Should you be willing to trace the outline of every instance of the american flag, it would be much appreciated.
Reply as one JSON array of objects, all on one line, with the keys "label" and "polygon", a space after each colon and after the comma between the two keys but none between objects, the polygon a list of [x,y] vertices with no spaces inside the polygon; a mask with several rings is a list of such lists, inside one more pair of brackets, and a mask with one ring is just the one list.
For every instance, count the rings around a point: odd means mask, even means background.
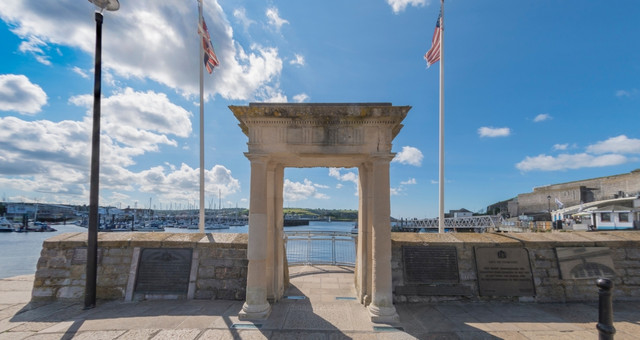
[{"label": "american flag", "polygon": [[219,62],[213,48],[208,30],[205,22],[203,17],[202,22],[202,26],[198,26],[198,32],[202,37],[202,41],[204,52],[204,64],[208,72],[208,73],[212,74],[213,68],[219,65]]},{"label": "american flag", "polygon": [[432,40],[432,44],[431,47],[424,56],[424,57],[427,62],[427,67],[431,66],[431,65],[440,60],[440,37],[442,33],[441,21],[442,15],[442,11],[438,18]]}]

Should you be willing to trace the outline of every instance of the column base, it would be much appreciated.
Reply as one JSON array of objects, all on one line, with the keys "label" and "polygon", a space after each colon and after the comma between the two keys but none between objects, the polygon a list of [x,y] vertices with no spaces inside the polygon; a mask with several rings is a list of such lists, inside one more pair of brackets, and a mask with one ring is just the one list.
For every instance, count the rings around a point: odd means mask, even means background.
[{"label": "column base", "polygon": [[380,307],[370,304],[368,307],[369,315],[372,322],[377,323],[395,323],[399,322],[399,317],[394,306],[388,307]]},{"label": "column base", "polygon": [[269,303],[262,305],[249,305],[245,302],[241,310],[238,315],[239,320],[264,320],[268,318],[271,311],[271,307]]}]

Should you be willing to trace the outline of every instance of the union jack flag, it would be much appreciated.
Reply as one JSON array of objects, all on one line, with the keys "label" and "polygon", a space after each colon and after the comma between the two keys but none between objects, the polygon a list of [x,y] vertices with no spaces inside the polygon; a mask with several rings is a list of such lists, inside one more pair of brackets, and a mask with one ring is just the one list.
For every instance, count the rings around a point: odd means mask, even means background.
[{"label": "union jack flag", "polygon": [[441,11],[436,24],[435,30],[433,35],[431,48],[427,52],[424,57],[427,62],[427,67],[431,66],[431,65],[440,60],[440,37],[442,33],[441,18],[442,20],[442,11]]},{"label": "union jack flag", "polygon": [[201,34],[204,53],[204,64],[209,74],[211,74],[213,70],[216,66],[219,66],[219,62],[213,48],[210,37],[204,18],[202,18],[202,25],[198,27],[198,32],[200,36]]}]

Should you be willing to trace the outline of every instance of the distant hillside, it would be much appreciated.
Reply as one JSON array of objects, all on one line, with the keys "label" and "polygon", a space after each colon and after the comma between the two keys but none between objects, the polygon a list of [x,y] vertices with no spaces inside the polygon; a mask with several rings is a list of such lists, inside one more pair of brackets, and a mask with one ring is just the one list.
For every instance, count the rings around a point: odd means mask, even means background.
[{"label": "distant hillside", "polygon": [[332,221],[356,221],[358,217],[358,210],[334,209],[323,209],[301,208],[283,208],[284,214],[294,214],[304,218],[319,219],[326,219],[330,217]]}]

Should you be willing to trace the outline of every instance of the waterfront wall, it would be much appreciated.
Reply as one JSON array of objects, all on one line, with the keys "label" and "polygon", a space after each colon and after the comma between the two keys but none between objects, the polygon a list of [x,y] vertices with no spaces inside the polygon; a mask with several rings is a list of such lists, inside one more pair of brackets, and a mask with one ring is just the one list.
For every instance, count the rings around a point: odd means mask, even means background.
[{"label": "waterfront wall", "polygon": [[[117,299],[131,300],[147,298],[183,298],[245,300],[247,269],[247,235],[224,233],[217,234],[113,232],[114,233],[99,233],[98,244],[98,258],[96,294],[98,299],[112,300]],[[32,295],[33,300],[52,299],[83,299],[85,284],[87,233],[65,233],[45,240],[37,266]],[[135,293],[135,277],[142,249],[189,249],[192,255],[188,290],[185,294],[173,293],[152,295]]]},{"label": "waterfront wall", "polygon": [[[463,233],[430,234],[392,233],[392,267],[394,298],[395,302],[410,302],[456,300],[498,300],[540,302],[598,301],[598,290],[595,284],[596,278],[584,278],[580,279],[563,277],[557,252],[571,248],[581,250],[597,247],[606,251],[604,259],[612,262],[614,288],[613,294],[614,300],[640,300],[640,233],[636,231],[616,231],[614,232],[559,232],[498,234],[490,233],[479,234]],[[514,296],[484,296],[480,295],[476,252],[478,248],[524,250],[530,265],[534,289],[534,295]],[[406,264],[403,260],[403,247],[437,247],[454,247],[457,255],[458,282],[419,284],[406,282]]]},{"label": "waterfront wall", "polygon": [[[640,231],[554,232],[532,233],[448,233],[442,234],[392,233],[392,275],[394,302],[409,302],[457,300],[487,301],[491,300],[540,302],[597,301],[598,296],[594,278],[568,278],[562,274],[559,250],[576,249],[599,249],[604,251],[614,284],[613,297],[617,300],[640,300]],[[124,232],[120,233],[99,233],[99,257],[97,287],[97,299],[131,300],[160,297],[134,294],[136,267],[142,249],[191,249],[193,255],[188,293],[181,295],[167,295],[159,298],[182,298],[244,300],[246,293],[248,234],[136,233]],[[38,265],[33,290],[33,299],[84,299],[87,233],[67,233],[45,240]],[[523,260],[531,274],[532,293],[507,296],[486,295],[481,293],[477,257],[478,251],[483,249],[512,250],[527,254]],[[456,275],[456,279],[445,278],[445,282],[409,282],[406,277],[408,266],[404,247],[411,247],[414,254],[443,256],[443,249],[453,250],[454,260],[437,271]],[[422,250],[440,249],[430,253]],[[503,287],[510,288],[506,282]]]}]

